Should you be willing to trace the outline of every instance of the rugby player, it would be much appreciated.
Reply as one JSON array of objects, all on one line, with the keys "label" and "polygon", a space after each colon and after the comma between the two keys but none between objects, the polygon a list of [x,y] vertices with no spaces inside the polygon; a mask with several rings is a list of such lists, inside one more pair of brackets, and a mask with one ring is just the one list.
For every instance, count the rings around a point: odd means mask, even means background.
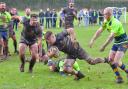
[{"label": "rugby player", "polygon": [[15,13],[16,8],[12,8],[10,12],[12,19],[12,20],[9,27],[9,36],[13,41],[14,49],[14,53],[18,53],[17,54],[19,53],[17,49],[17,41],[14,29],[13,24],[14,26],[14,21],[18,21],[19,22],[20,21],[20,17],[18,15],[17,17],[16,11]]},{"label": "rugby player", "polygon": [[2,2],[0,2],[0,51],[2,56],[3,54],[4,58],[5,59],[6,59],[8,55],[8,28],[11,20],[11,16],[9,12],[6,11],[6,3]]},{"label": "rugby player", "polygon": [[[60,59],[56,61],[50,60],[48,60],[48,64],[50,71],[54,72],[58,72],[63,76],[65,76],[64,69],[63,70],[64,64],[64,62],[65,58],[61,59]],[[73,70],[75,70],[75,71],[80,73],[78,74],[82,74],[80,75],[84,77],[78,78],[80,77],[75,76],[75,80],[78,80],[85,77],[83,76],[85,75],[81,73],[79,65],[77,61],[75,61],[75,63],[73,65]]]},{"label": "rugby player", "polygon": [[[88,62],[89,64],[94,65],[98,63],[103,63],[106,61],[100,58],[96,58],[94,59],[84,50],[83,49],[79,44],[78,41],[77,43],[76,41],[74,46],[74,41],[73,43],[69,37],[69,33],[68,30],[66,31],[62,31],[64,32],[59,33],[56,35],[51,32],[52,31],[47,31],[45,35],[45,39],[47,42],[49,46],[56,46],[58,49],[68,55],[67,56],[67,57],[65,61],[64,62],[64,71],[68,73],[70,73],[76,75],[77,75],[78,78],[81,78],[81,73],[80,75],[78,71],[77,74],[74,70],[73,72],[73,65],[77,58],[80,59],[82,59]],[[55,51],[50,51],[52,52],[47,53],[47,56],[51,58],[55,53],[53,52]]]},{"label": "rugby player", "polygon": [[102,26],[102,27],[99,28],[96,32],[92,38],[90,42],[90,47],[92,47],[92,46],[97,38],[98,38],[103,31],[106,30],[111,33],[110,34],[107,38],[106,36],[106,40],[105,43],[101,46],[100,51],[104,51],[105,49],[113,40],[114,38],[114,43],[110,51],[108,59],[108,62],[110,62],[110,65],[114,72],[117,78],[116,77],[116,81],[117,83],[121,83],[123,82],[123,78],[121,76],[119,72],[118,67],[124,71],[125,72],[126,72],[128,78],[128,70],[127,70],[125,65],[122,61],[121,59],[123,58],[125,52],[126,52],[128,44],[128,40],[127,35],[125,31],[121,22],[115,18],[114,17],[112,13],[113,13],[112,10],[112,8],[108,7],[104,9],[104,16],[105,20]]},{"label": "rugby player", "polygon": [[61,18],[62,21],[64,25],[65,29],[69,30],[71,39],[72,41],[76,41],[76,38],[74,30],[74,24],[73,26],[74,19],[77,19],[77,12],[75,8],[74,7],[74,3],[73,2],[69,2],[68,7],[64,8],[62,12],[64,14],[64,18]]},{"label": "rugby player", "polygon": [[29,72],[32,73],[33,69],[35,63],[37,58],[38,58],[38,50],[39,52],[39,56],[42,55],[42,30],[38,21],[38,15],[34,14],[31,14],[30,20],[28,20],[24,22],[23,21],[24,28],[23,26],[23,31],[21,33],[21,37],[19,47],[19,54],[21,62],[20,69],[21,72],[24,72],[25,60],[25,51],[28,46],[31,53],[31,58],[29,68]]}]

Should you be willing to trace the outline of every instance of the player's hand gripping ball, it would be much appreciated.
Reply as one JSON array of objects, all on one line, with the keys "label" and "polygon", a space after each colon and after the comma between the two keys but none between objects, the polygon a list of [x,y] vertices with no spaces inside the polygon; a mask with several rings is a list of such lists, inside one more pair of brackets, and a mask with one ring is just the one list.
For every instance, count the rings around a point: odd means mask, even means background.
[{"label": "player's hand gripping ball", "polygon": [[56,46],[52,46],[51,48],[50,46],[49,52],[51,53],[53,57],[58,58],[60,53],[58,48]]}]

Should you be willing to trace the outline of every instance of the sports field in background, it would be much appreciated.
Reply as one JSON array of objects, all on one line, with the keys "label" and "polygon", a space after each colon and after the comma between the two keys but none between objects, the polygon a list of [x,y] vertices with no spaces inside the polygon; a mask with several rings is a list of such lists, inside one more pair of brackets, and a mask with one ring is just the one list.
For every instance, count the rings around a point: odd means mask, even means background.
[{"label": "sports field in background", "polygon": [[[11,39],[9,39],[9,47],[11,54],[12,52],[12,56],[10,56],[8,60],[5,61],[0,63],[0,89],[128,89],[128,79],[126,79],[126,75],[122,70],[122,73],[121,73],[123,77],[125,82],[121,84],[116,84],[115,81],[115,77],[113,72],[109,65],[107,64],[90,65],[86,63],[86,62],[82,60],[78,60],[79,65],[81,70],[86,76],[85,78],[80,80],[81,81],[74,81],[73,78],[75,77],[71,76],[67,76],[63,77],[61,76],[57,73],[50,72],[47,65],[42,64],[44,63],[39,63],[37,62],[34,68],[34,70],[32,74],[28,73],[28,63],[26,63],[25,67],[25,71],[24,73],[20,73],[19,68],[20,63],[19,56],[15,54],[13,54],[13,44]],[[99,26],[95,25],[94,26],[82,27],[75,27],[75,31],[77,36],[77,39],[82,47],[90,54],[95,57],[107,57],[112,44],[111,44],[106,48],[104,52],[99,52],[99,49],[104,42],[105,40],[108,36],[108,32],[106,30],[102,35],[95,43],[93,47],[93,48],[90,49],[88,45],[91,38]],[[125,57],[124,55],[123,62],[126,64],[128,69],[128,52],[126,52]],[[16,36],[19,42],[20,37],[20,33],[22,30],[20,26],[18,31],[16,31]],[[63,30],[58,28],[56,29],[49,29],[52,31],[56,33],[60,32]],[[125,24],[124,27],[127,33],[128,33],[128,24]],[[27,57],[29,57],[29,53],[27,51]],[[47,31],[46,28],[45,31]]]}]

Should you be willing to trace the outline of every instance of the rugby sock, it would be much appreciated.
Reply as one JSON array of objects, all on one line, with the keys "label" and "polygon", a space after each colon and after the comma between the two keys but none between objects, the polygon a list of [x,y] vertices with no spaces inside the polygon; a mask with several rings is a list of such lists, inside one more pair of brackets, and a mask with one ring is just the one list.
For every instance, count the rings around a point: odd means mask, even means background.
[{"label": "rugby sock", "polygon": [[16,53],[17,49],[17,42],[18,41],[14,40],[13,43],[15,51]]},{"label": "rugby sock", "polygon": [[20,56],[20,58],[23,66],[25,63],[25,56],[24,55]]},{"label": "rugby sock", "polygon": [[125,65],[123,64],[119,67],[126,72],[127,74],[128,72],[128,70],[127,70]]},{"label": "rugby sock", "polygon": [[0,55],[4,54],[3,53],[2,50],[3,52],[2,46],[0,43]]},{"label": "rugby sock", "polygon": [[114,64],[112,64],[111,67],[112,68],[114,72],[117,77],[120,77],[120,74],[116,65]]},{"label": "rugby sock", "polygon": [[33,68],[36,62],[36,61],[37,60],[32,58],[30,62],[29,69],[31,72]]},{"label": "rugby sock", "polygon": [[4,47],[4,55],[6,55],[7,57],[8,53],[8,47]]},{"label": "rugby sock", "polygon": [[73,67],[75,70],[76,71],[80,71],[80,68],[77,62],[76,61],[73,65]]},{"label": "rugby sock", "polygon": [[85,77],[85,75],[80,72],[82,71],[78,71],[76,77],[77,75],[77,80],[78,80]]}]

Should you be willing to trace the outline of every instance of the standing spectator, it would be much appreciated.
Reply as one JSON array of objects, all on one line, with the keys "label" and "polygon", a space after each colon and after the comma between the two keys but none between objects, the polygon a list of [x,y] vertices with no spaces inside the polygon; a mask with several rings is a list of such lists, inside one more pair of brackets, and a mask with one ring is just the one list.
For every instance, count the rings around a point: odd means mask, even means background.
[{"label": "standing spectator", "polygon": [[53,9],[52,20],[52,27],[54,27],[55,29],[56,25],[57,18],[57,14],[55,10],[56,9]]},{"label": "standing spectator", "polygon": [[92,15],[93,20],[93,24],[96,24],[97,22],[98,15],[96,10],[93,11],[93,17]]},{"label": "standing spectator", "polygon": [[89,14],[88,9],[85,8],[83,12],[84,12],[83,17],[84,21],[84,25],[87,26],[89,25]]},{"label": "standing spectator", "polygon": [[47,28],[51,27],[49,26],[50,22],[50,9],[48,7],[46,13],[45,11],[46,23],[46,28]]},{"label": "standing spectator", "polygon": [[102,25],[104,18],[103,14],[103,10],[99,10],[99,25]]},{"label": "standing spectator", "polygon": [[78,20],[78,27],[80,25],[83,17],[84,12],[83,14],[83,9],[82,9],[78,12],[77,16]]},{"label": "standing spectator", "polygon": [[117,16],[116,8],[113,9],[113,15],[115,19]]},{"label": "standing spectator", "polygon": [[50,26],[53,27],[53,19],[52,14],[53,16],[53,11],[51,9],[50,14]]},{"label": "standing spectator", "polygon": [[62,11],[63,11],[63,8],[61,8],[61,11],[59,13],[60,16],[59,21],[59,27],[61,28],[63,23],[62,22],[64,19],[64,15]]},{"label": "standing spectator", "polygon": [[44,20],[45,14],[41,8],[39,14],[40,21],[40,25],[43,26],[44,26]]},{"label": "standing spectator", "polygon": [[117,13],[117,18],[119,21],[122,14],[122,12],[120,8]]},{"label": "standing spectator", "polygon": [[91,8],[89,11],[89,24],[92,24],[93,22],[93,17],[92,19],[93,15],[93,12]]}]

